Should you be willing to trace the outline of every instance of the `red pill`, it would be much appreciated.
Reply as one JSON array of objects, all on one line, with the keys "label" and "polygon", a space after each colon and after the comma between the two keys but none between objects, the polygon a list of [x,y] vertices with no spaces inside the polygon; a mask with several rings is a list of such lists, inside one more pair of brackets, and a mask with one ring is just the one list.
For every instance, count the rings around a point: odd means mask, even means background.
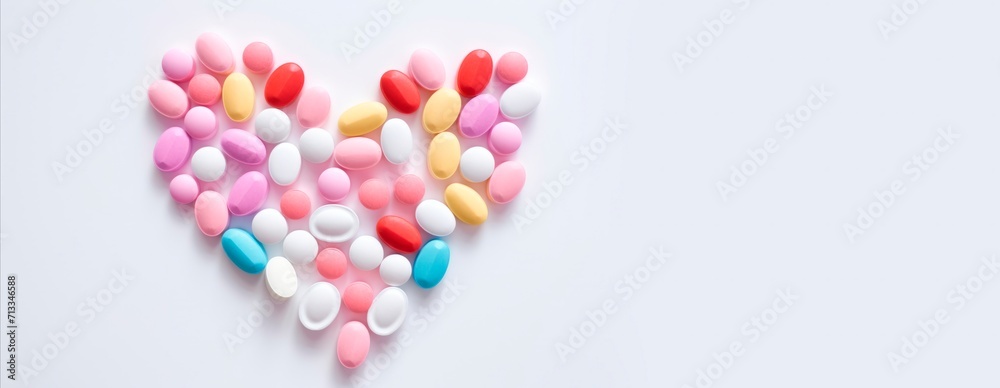
[{"label": "red pill", "polygon": [[266,82],[264,92],[267,103],[273,107],[278,108],[282,108],[291,104],[298,96],[303,88],[304,80],[304,73],[300,66],[294,63],[284,63],[272,72]]},{"label": "red pill", "polygon": [[404,253],[412,253],[418,251],[422,244],[421,234],[414,225],[400,217],[391,215],[382,217],[376,224],[376,232],[378,236],[386,245],[395,250]]},{"label": "red pill", "polygon": [[389,104],[398,111],[406,114],[415,112],[419,108],[420,102],[420,96],[416,84],[409,76],[397,70],[391,70],[384,73],[381,78],[380,83],[381,92]]},{"label": "red pill", "polygon": [[469,53],[464,59],[460,65],[457,75],[457,91],[462,95],[470,98],[477,95],[483,91],[490,81],[493,71],[493,62],[489,53],[481,49],[477,49]]}]

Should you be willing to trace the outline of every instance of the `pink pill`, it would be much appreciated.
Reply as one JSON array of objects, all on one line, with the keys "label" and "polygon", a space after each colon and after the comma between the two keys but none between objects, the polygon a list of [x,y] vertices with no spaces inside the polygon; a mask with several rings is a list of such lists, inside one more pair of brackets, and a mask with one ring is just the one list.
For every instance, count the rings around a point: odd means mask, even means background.
[{"label": "pink pill", "polygon": [[338,359],[343,366],[351,369],[356,368],[362,364],[366,359],[370,349],[370,335],[365,325],[357,321],[352,321],[345,324],[338,335],[337,346],[337,355]]},{"label": "pink pill", "polygon": [[165,53],[161,61],[161,66],[165,75],[169,80],[177,82],[186,82],[191,79],[195,71],[195,62],[193,57],[189,54],[179,49],[171,49]]},{"label": "pink pill", "polygon": [[192,78],[188,85],[188,95],[195,104],[208,106],[217,103],[221,97],[221,86],[219,82],[214,76],[207,74],[198,74]]},{"label": "pink pill", "polygon": [[196,41],[196,53],[201,63],[209,70],[215,73],[225,75],[229,74],[234,70],[235,60],[231,48],[220,35],[209,32],[199,36]]},{"label": "pink pill", "polygon": [[344,275],[347,270],[347,257],[342,251],[336,248],[326,248],[319,253],[315,259],[318,272],[324,277],[331,280],[336,279]]},{"label": "pink pill", "polygon": [[505,83],[512,84],[519,82],[524,78],[528,70],[528,64],[524,56],[516,52],[508,52],[500,57],[497,64],[496,71],[497,78]]},{"label": "pink pill", "polygon": [[521,145],[522,141],[522,135],[520,130],[515,124],[508,122],[502,122],[495,125],[488,135],[488,146],[494,152],[501,155],[508,155],[517,151]]},{"label": "pink pill", "polygon": [[459,118],[459,127],[460,131],[464,136],[472,138],[481,136],[487,132],[494,124],[499,114],[499,103],[497,99],[491,95],[487,94],[482,94],[469,100],[461,111]]},{"label": "pink pill", "polygon": [[307,194],[299,190],[289,190],[283,194],[280,200],[280,207],[282,214],[290,219],[295,220],[302,219],[310,213],[311,209],[311,200]]},{"label": "pink pill", "polygon": [[488,182],[487,193],[489,199],[496,203],[503,204],[512,201],[521,191],[525,182],[526,176],[524,167],[518,161],[507,161],[497,166]]},{"label": "pink pill", "polygon": [[425,192],[425,187],[423,181],[418,176],[411,174],[406,174],[397,178],[394,184],[394,195],[399,201],[405,204],[415,204],[419,202],[423,199]]},{"label": "pink pill", "polygon": [[187,161],[191,147],[191,141],[188,135],[180,127],[170,127],[162,133],[154,147],[154,154],[153,156],[156,167],[162,171],[173,171],[179,168]]},{"label": "pink pill", "polygon": [[230,158],[247,165],[260,165],[266,158],[266,148],[262,141],[255,135],[243,129],[234,128],[224,131],[221,137],[220,144],[223,152]]},{"label": "pink pill", "polygon": [[193,139],[202,140],[208,139],[212,137],[217,133],[218,123],[215,113],[209,108],[202,106],[195,106],[188,111],[184,118],[184,127],[186,131]]},{"label": "pink pill", "polygon": [[206,236],[218,236],[225,230],[229,223],[229,213],[227,209],[226,200],[222,195],[214,191],[209,190],[200,193],[196,199],[194,207],[194,213],[197,226]]},{"label": "pink pill", "polygon": [[350,137],[342,141],[335,147],[333,157],[337,164],[347,170],[359,170],[371,168],[378,164],[382,156],[382,150],[378,143],[371,139],[364,137]]},{"label": "pink pill", "polygon": [[320,175],[317,186],[318,190],[323,198],[331,202],[339,202],[346,198],[350,190],[350,180],[346,172],[339,168],[328,168]]},{"label": "pink pill", "polygon": [[167,80],[156,80],[150,86],[148,90],[148,98],[152,107],[159,113],[164,116],[173,119],[181,118],[187,111],[189,106],[187,96],[181,88],[176,84]]},{"label": "pink pill", "polygon": [[371,210],[375,210],[380,209],[388,205],[390,195],[387,183],[381,179],[369,179],[362,183],[358,193],[361,204],[365,207]]},{"label": "pink pill", "polygon": [[345,289],[342,298],[345,305],[350,311],[362,313],[363,312],[367,312],[372,303],[374,295],[371,286],[364,282],[358,282],[350,283]]},{"label": "pink pill", "polygon": [[244,64],[249,71],[256,73],[266,73],[272,69],[273,65],[273,54],[271,48],[266,44],[262,42],[252,42],[244,50],[242,56]]},{"label": "pink pill", "polygon": [[409,63],[409,73],[416,83],[425,89],[434,91],[441,88],[445,81],[445,69],[443,61],[434,53],[427,49],[417,49],[411,56]]},{"label": "pink pill", "polygon": [[319,127],[325,123],[329,115],[331,104],[330,94],[323,87],[317,86],[312,86],[303,90],[300,95],[296,110],[296,114],[298,121],[302,127],[306,128]]},{"label": "pink pill", "polygon": [[260,209],[267,198],[269,184],[267,178],[261,173],[257,171],[250,171],[238,178],[231,188],[228,199],[228,209],[233,215],[242,216],[252,213]]},{"label": "pink pill", "polygon": [[198,185],[196,181],[192,176],[185,174],[181,174],[172,179],[169,185],[169,191],[173,199],[180,204],[188,204],[194,201],[197,197],[199,193]]}]

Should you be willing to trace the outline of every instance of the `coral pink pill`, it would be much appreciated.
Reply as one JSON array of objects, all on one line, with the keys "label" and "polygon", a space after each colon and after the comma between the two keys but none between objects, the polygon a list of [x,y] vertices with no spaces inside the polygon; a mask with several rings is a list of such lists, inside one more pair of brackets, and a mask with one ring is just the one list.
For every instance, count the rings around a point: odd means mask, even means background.
[{"label": "coral pink pill", "polygon": [[166,117],[173,119],[181,118],[187,111],[189,106],[187,97],[183,90],[176,84],[167,80],[156,80],[148,87],[148,98],[152,107],[159,113]]},{"label": "coral pink pill", "polygon": [[347,270],[347,257],[340,249],[334,248],[326,248],[319,253],[315,259],[318,272],[324,277],[331,280],[336,279],[344,275]]},{"label": "coral pink pill", "polygon": [[488,145],[491,151],[501,155],[506,155],[511,154],[517,151],[521,145],[522,141],[522,135],[520,130],[515,124],[508,122],[501,122],[494,126],[488,135]]},{"label": "coral pink pill", "polygon": [[348,309],[354,312],[367,312],[372,303],[374,295],[371,286],[364,282],[359,282],[350,283],[345,289],[342,296],[343,302]]},{"label": "coral pink pill", "polygon": [[305,193],[299,190],[289,190],[283,194],[280,200],[280,210],[285,217],[295,220],[303,218],[309,214],[311,210],[311,202],[309,196]]},{"label": "coral pink pill", "polygon": [[242,59],[247,69],[255,73],[265,73],[271,70],[273,66],[273,53],[270,47],[266,44],[262,42],[252,42],[243,50]]},{"label": "coral pink pill", "polygon": [[350,190],[350,180],[346,172],[339,168],[328,168],[320,175],[317,186],[318,190],[323,198],[331,202],[338,202],[346,198]]},{"label": "coral pink pill", "polygon": [[169,185],[169,191],[172,198],[177,202],[181,204],[188,204],[194,201],[197,197],[199,193],[199,189],[196,181],[192,176],[185,174],[181,174],[172,179]]},{"label": "coral pink pill", "polygon": [[509,52],[503,55],[502,55],[497,64],[496,73],[498,79],[505,83],[512,84],[519,82],[524,78],[528,70],[528,64],[524,56],[517,52]]},{"label": "coral pink pill", "polygon": [[358,193],[361,204],[365,207],[372,210],[380,209],[388,205],[390,195],[388,185],[383,179],[369,179],[362,183]]},{"label": "coral pink pill", "polygon": [[394,184],[394,194],[397,200],[406,204],[415,204],[419,202],[423,199],[425,192],[425,187],[422,179],[415,175],[411,174],[406,174],[397,178]]},{"label": "coral pink pill", "polygon": [[188,85],[188,95],[193,102],[198,105],[212,105],[218,102],[221,97],[221,85],[217,79],[213,76],[208,74],[198,74],[192,78]]},{"label": "coral pink pill", "polygon": [[357,321],[351,321],[344,325],[339,334],[337,342],[337,355],[338,359],[343,366],[351,369],[356,368],[362,364],[366,359],[370,349],[370,335],[365,325]]},{"label": "coral pink pill", "polygon": [[171,49],[165,53],[161,61],[161,66],[165,75],[169,80],[177,82],[186,82],[191,79],[195,71],[195,60],[191,55],[179,49]]},{"label": "coral pink pill", "polygon": [[191,138],[199,140],[203,140],[211,138],[217,133],[218,123],[215,113],[209,108],[202,106],[197,106],[192,108],[185,114],[184,121],[184,129]]}]

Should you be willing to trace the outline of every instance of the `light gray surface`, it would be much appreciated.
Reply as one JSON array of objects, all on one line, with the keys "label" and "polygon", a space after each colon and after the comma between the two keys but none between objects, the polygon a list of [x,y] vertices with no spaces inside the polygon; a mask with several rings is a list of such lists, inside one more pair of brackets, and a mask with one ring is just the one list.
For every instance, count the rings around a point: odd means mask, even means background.
[{"label": "light gray surface", "polygon": [[[950,290],[976,277],[983,257],[999,254],[1000,64],[1000,3],[989,1],[926,2],[886,39],[878,28],[904,1],[690,1],[659,4],[586,1],[552,28],[546,13],[559,11],[559,1],[514,1],[491,5],[402,1],[402,9],[349,63],[340,50],[387,2],[349,4],[244,1],[220,16],[212,2],[72,2],[61,6],[28,41],[15,49],[10,40],[42,6],[33,1],[4,1],[0,151],[3,275],[18,274],[19,364],[24,367],[71,321],[80,331],[29,383],[39,387],[228,386],[232,387],[343,386],[364,375],[372,386],[690,386],[736,340],[745,350],[713,387],[885,387],[996,386],[1000,341],[1000,280],[993,278],[960,309]],[[271,43],[280,61],[295,60],[305,68],[309,83],[323,84],[333,92],[333,118],[353,103],[378,97],[377,78],[388,68],[403,68],[413,48],[428,46],[446,59],[450,81],[463,54],[474,48],[523,51],[530,63],[529,77],[545,92],[539,111],[524,123],[525,143],[517,157],[528,167],[529,179],[520,198],[505,208],[493,206],[490,221],[476,231],[464,226],[450,239],[455,257],[446,277],[462,285],[458,296],[407,288],[413,309],[428,309],[406,331],[402,347],[386,363],[386,340],[375,343],[368,365],[380,367],[351,374],[335,363],[334,342],[343,317],[319,335],[304,332],[295,318],[296,299],[276,309],[231,353],[224,339],[267,298],[261,279],[238,274],[213,241],[198,234],[189,213],[168,198],[165,178],[151,164],[151,148],[168,121],[158,119],[143,97],[132,110],[115,101],[141,83],[147,67],[158,74],[160,55],[170,47],[192,48],[195,37],[206,29],[223,33],[238,53],[253,39]],[[873,226],[852,242],[842,229],[896,179],[907,189]],[[772,137],[781,148],[724,202],[715,186]],[[105,118],[116,127],[60,182],[51,167]],[[887,358],[940,309],[950,318],[897,373]],[[736,19],[681,72],[673,58],[727,8]],[[936,141],[938,128],[949,128],[961,135],[915,182],[905,163]],[[833,94],[790,139],[775,124],[808,100],[813,86]],[[557,350],[608,299],[617,308],[584,344],[563,360]],[[752,316],[766,315],[780,288],[799,297],[757,340],[743,326]],[[622,280],[644,267],[649,250],[661,247],[673,256],[626,300]],[[78,305],[99,295],[122,268],[133,278],[102,312],[91,315]],[[599,140],[606,121],[617,119],[627,127],[585,169],[577,149]],[[542,195],[562,174],[573,178],[552,201]],[[537,216],[519,229],[514,219]]]}]

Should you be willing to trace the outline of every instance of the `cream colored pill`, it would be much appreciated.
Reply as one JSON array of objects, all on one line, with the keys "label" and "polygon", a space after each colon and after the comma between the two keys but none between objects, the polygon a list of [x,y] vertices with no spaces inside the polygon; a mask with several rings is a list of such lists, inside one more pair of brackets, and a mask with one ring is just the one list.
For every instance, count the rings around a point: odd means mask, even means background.
[{"label": "cream colored pill", "polygon": [[459,165],[461,154],[460,145],[457,136],[450,132],[442,132],[435,136],[430,143],[427,154],[429,171],[436,179],[446,179],[452,176],[455,172]]},{"label": "cream colored pill", "polygon": [[458,117],[461,110],[461,98],[457,91],[443,87],[430,96],[425,105],[422,117],[422,124],[425,130],[430,133],[439,133],[445,131],[453,125]]},{"label": "cream colored pill", "polygon": [[291,263],[285,257],[277,256],[268,260],[265,270],[265,283],[270,294],[276,301],[284,301],[294,295],[297,290],[298,282],[295,270]]}]

